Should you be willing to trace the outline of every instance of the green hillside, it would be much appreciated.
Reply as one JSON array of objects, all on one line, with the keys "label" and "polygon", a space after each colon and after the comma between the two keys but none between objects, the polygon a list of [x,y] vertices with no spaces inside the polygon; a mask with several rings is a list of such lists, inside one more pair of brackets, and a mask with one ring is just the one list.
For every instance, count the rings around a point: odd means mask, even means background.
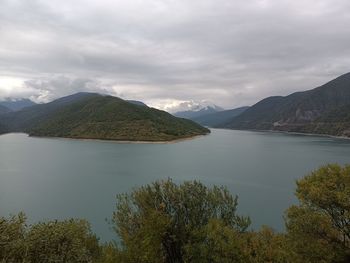
[{"label": "green hillside", "polygon": [[312,133],[321,134],[325,134],[337,136],[343,136],[350,137],[350,104],[345,106],[334,109],[327,112],[317,119],[309,124],[304,126],[300,127],[300,132]]},{"label": "green hillside", "polygon": [[7,126],[10,131],[17,132],[23,132],[31,129],[38,126],[41,123],[50,119],[53,114],[67,106],[77,102],[84,99],[98,95],[93,93],[85,93],[78,93],[65,97],[61,98],[49,103],[45,104],[39,104],[34,106],[28,107],[16,112],[11,112],[7,114],[0,116],[0,121]]},{"label": "green hillside", "polygon": [[80,93],[63,98],[47,104],[37,105],[15,113],[8,114],[2,118],[2,123],[7,123],[11,131],[16,131],[25,132],[32,136],[65,137],[72,138],[115,140],[148,141],[164,141],[173,140],[206,134],[211,131],[191,121],[174,117],[166,112],[143,106],[134,104],[115,97],[89,93]]},{"label": "green hillside", "polygon": [[336,135],[348,135],[348,117],[350,105],[350,73],[347,73],[317,88],[303,92],[297,92],[285,97],[278,96],[267,98],[257,103],[225,125],[221,125],[221,127],[236,129],[273,130],[299,132],[305,132]]}]

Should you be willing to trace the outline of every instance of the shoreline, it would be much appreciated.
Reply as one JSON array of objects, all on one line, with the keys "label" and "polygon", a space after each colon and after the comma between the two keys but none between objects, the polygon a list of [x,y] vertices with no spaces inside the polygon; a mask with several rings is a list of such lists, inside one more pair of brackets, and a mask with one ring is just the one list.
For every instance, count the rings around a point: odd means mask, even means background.
[{"label": "shoreline", "polygon": [[[205,134],[201,135],[196,135],[189,137],[181,138],[172,140],[158,141],[152,141],[124,140],[106,139],[84,138],[80,138],[60,137],[40,136],[32,136],[26,133],[18,132],[15,132],[6,134],[23,134],[27,136],[28,137],[41,139],[42,138],[58,140],[63,140],[84,141],[88,141],[105,142],[109,142],[123,144],[170,144],[177,143],[190,140],[193,140],[197,138],[206,136],[210,134],[210,133]],[[5,134],[1,134],[0,136],[3,135],[7,135]]]},{"label": "shoreline", "polygon": [[[160,141],[149,141],[127,140],[104,139],[82,138],[59,137],[41,136],[32,136],[26,133],[20,132],[13,132],[9,133],[0,134],[0,136],[8,134],[24,134],[29,137],[36,138],[43,138],[59,140],[65,140],[86,141],[109,142],[117,143],[122,144],[171,144],[191,140],[210,135],[211,132],[206,134],[200,135],[196,135],[189,137],[181,138],[172,140]],[[326,138],[331,138],[341,140],[350,140],[350,137],[330,135],[328,134],[316,134],[312,133],[292,132],[287,131],[269,130],[242,129],[217,128],[207,127],[211,129],[238,131],[260,132],[267,133],[272,133],[290,135],[295,135]]]},{"label": "shoreline", "polygon": [[319,134],[309,133],[293,132],[285,132],[281,131],[281,133],[284,133],[294,135],[301,135],[308,136],[321,137],[332,138],[339,139],[350,140],[350,137],[343,136],[339,136],[326,134]]},{"label": "shoreline", "polygon": [[280,134],[295,135],[308,136],[319,137],[332,138],[337,139],[350,140],[350,137],[343,136],[339,136],[326,134],[306,133],[298,132],[282,131],[274,130],[266,130],[248,129],[239,129],[221,128],[213,128],[216,129],[228,130],[245,131],[257,132],[274,133]]}]

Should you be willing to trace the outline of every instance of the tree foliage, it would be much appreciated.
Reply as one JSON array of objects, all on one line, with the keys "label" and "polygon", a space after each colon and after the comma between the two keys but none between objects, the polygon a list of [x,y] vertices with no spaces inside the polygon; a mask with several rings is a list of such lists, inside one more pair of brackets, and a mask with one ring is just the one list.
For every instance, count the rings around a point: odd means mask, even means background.
[{"label": "tree foliage", "polygon": [[296,195],[300,201],[300,205],[291,207],[287,210],[286,217],[286,223],[289,237],[292,242],[294,248],[305,262],[348,262],[350,259],[350,166],[346,166],[342,167],[336,164],[331,164],[322,167],[297,182]]},{"label": "tree foliage", "polygon": [[249,218],[243,217],[236,215],[237,203],[237,197],[233,197],[226,189],[217,187],[209,188],[198,182],[186,182],[180,185],[175,184],[170,180],[157,182],[137,189],[130,194],[123,194],[118,196],[117,207],[114,217],[115,228],[122,241],[122,249],[129,258],[130,262],[184,262],[185,258],[189,257],[187,251],[189,246],[194,246],[205,241],[206,236],[199,234],[207,228],[211,220],[219,220],[222,225],[229,227],[239,232],[245,232],[250,223]]},{"label": "tree foliage", "polygon": [[52,221],[44,223],[40,223],[30,226],[26,225],[26,216],[21,212],[19,215],[8,218],[0,218],[0,262],[11,262],[15,263],[20,262],[40,263],[53,262],[92,262],[100,257],[100,248],[97,237],[91,233],[89,224],[84,220],[76,220]]},{"label": "tree foliage", "polygon": [[192,137],[198,135],[204,135],[210,133],[209,130],[192,121],[185,119],[177,118],[167,112],[148,107],[133,104],[116,97],[103,95],[92,93],[79,93],[64,97],[49,103],[37,105],[18,111],[5,114],[0,114],[0,132],[25,132],[33,136],[58,137],[66,137],[70,138],[114,140],[147,141],[167,141]]},{"label": "tree foliage", "polygon": [[5,218],[0,218],[0,262],[22,262],[25,257],[26,251],[24,242],[24,238],[26,233],[26,219],[25,214],[21,213],[16,216],[13,216],[7,219]]}]

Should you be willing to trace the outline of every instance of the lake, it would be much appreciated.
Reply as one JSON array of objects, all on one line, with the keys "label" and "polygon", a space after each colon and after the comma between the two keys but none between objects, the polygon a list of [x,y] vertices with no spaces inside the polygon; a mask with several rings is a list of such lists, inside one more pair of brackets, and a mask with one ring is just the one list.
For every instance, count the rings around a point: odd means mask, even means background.
[{"label": "lake", "polygon": [[210,135],[180,142],[165,144],[145,144],[61,139],[31,138],[24,134],[9,134],[0,136],[0,216],[6,216],[22,211],[26,213],[30,222],[49,219],[82,218],[89,220],[95,233],[103,240],[109,240],[117,238],[106,221],[111,218],[115,205],[115,194],[130,191],[135,187],[161,179],[171,178],[176,182],[196,179],[208,185],[224,185],[234,194],[239,196],[239,213],[250,216],[253,223],[252,227],[256,229],[262,225],[268,225],[279,231],[284,230],[283,214],[286,208],[297,201],[294,196],[295,180],[303,176],[321,165],[332,162],[343,164],[350,163],[350,140],[323,137],[295,135],[278,133],[225,130],[213,129]]}]

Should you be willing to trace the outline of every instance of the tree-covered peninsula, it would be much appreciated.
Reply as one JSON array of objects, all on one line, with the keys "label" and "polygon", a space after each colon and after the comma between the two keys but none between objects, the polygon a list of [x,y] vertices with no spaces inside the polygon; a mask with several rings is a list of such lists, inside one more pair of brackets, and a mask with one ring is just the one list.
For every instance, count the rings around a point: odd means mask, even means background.
[{"label": "tree-covered peninsula", "polygon": [[91,93],[79,93],[53,101],[46,104],[40,104],[25,108],[19,111],[0,115],[0,132],[25,132],[32,136],[59,137],[83,139],[119,140],[136,141],[170,141],[180,139],[189,138],[195,136],[209,134],[209,130],[192,121],[175,117],[166,112],[142,105],[120,99],[116,97]]}]

